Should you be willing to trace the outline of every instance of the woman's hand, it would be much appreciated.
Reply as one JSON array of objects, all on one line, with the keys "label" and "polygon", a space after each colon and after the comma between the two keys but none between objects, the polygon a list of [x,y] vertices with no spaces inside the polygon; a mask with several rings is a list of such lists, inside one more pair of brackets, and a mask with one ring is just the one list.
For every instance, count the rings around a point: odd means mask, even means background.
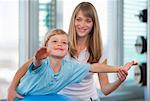
[{"label": "woman's hand", "polygon": [[130,62],[129,62],[124,66],[120,68],[119,69],[118,73],[117,74],[118,77],[121,82],[123,82],[126,78],[128,75],[128,71],[133,65],[137,65],[138,63],[134,61]]},{"label": "woman's hand", "polygon": [[117,76],[122,83],[125,79],[126,79],[128,75],[128,71],[124,70],[123,68],[119,68],[119,70],[117,74]]},{"label": "woman's hand", "polygon": [[7,101],[14,101],[15,96],[16,97],[20,99],[23,99],[24,97],[18,94],[15,89],[14,89],[10,87],[8,90]]}]

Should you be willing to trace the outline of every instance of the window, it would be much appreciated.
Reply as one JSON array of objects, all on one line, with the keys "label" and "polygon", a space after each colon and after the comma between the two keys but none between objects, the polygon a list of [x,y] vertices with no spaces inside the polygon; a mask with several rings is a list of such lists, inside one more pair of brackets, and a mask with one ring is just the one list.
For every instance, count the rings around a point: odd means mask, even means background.
[{"label": "window", "polygon": [[8,2],[4,0],[3,0],[1,1],[0,2],[0,100],[2,96],[2,98],[6,98],[7,92],[8,87],[11,81],[13,76],[18,68],[18,34],[18,28],[19,30],[18,23],[18,19],[19,11],[18,7],[19,2],[17,0]]},{"label": "window", "polygon": [[[147,5],[146,0],[124,0],[123,11],[124,12],[123,19],[123,36],[124,34],[123,38],[124,42],[123,40],[124,56],[124,63],[129,62],[127,61],[135,60],[140,63],[146,61],[146,55],[144,54],[138,54],[135,49],[135,44],[137,36],[142,35],[146,37],[146,23],[144,23],[140,22],[140,21],[137,15],[138,15],[141,10],[145,9]],[[131,68],[130,72],[129,70],[128,80],[134,80],[134,68]]]},{"label": "window", "polygon": [[51,29],[56,27],[56,0],[39,0],[39,42],[41,46],[41,42],[43,41],[43,38],[46,32]]}]

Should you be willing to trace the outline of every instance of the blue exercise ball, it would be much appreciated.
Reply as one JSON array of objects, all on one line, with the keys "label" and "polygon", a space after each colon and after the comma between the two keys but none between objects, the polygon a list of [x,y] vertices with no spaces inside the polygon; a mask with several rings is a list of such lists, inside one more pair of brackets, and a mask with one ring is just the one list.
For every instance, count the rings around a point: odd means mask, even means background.
[{"label": "blue exercise ball", "polygon": [[71,101],[68,97],[58,94],[52,94],[48,95],[39,95],[29,96],[25,96],[24,99],[15,99],[15,101]]}]

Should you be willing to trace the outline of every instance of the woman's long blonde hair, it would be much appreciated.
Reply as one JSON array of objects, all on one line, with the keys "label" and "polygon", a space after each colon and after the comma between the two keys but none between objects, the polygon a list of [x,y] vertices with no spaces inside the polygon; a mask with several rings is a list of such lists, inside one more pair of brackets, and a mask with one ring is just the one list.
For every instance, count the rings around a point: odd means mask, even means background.
[{"label": "woman's long blonde hair", "polygon": [[87,40],[88,44],[87,48],[89,52],[90,55],[88,61],[90,63],[94,63],[98,62],[102,54],[103,45],[102,42],[100,27],[97,13],[95,8],[91,3],[87,2],[81,2],[75,9],[72,15],[69,28],[69,40],[70,44],[69,51],[70,55],[73,57],[77,56],[77,36],[74,24],[75,19],[78,12],[81,11],[83,12],[84,16],[92,18],[93,23],[93,27],[91,32],[90,32]]}]

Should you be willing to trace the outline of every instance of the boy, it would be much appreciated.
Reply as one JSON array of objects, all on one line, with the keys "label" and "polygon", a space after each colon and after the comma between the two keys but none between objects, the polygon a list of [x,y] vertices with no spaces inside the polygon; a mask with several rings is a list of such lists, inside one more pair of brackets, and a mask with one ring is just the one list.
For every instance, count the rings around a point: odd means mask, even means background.
[{"label": "boy", "polygon": [[[34,57],[33,61],[29,67],[27,72],[26,73],[21,79],[19,84],[16,89],[19,94],[23,96],[30,95],[45,95],[58,92],[66,86],[72,83],[77,83],[81,81],[87,74],[89,72],[102,72],[100,73],[109,72],[118,72],[119,68],[117,67],[110,66],[103,64],[93,63],[95,64],[84,64],[65,59],[64,57],[67,55],[68,51],[68,47],[69,43],[67,35],[63,30],[59,29],[55,29],[50,32],[48,32],[46,36],[44,41],[44,45],[45,47],[40,48],[35,54],[35,59]],[[138,63],[133,62],[129,62],[123,67],[121,68],[127,71],[129,70],[132,65],[136,65]]]}]

